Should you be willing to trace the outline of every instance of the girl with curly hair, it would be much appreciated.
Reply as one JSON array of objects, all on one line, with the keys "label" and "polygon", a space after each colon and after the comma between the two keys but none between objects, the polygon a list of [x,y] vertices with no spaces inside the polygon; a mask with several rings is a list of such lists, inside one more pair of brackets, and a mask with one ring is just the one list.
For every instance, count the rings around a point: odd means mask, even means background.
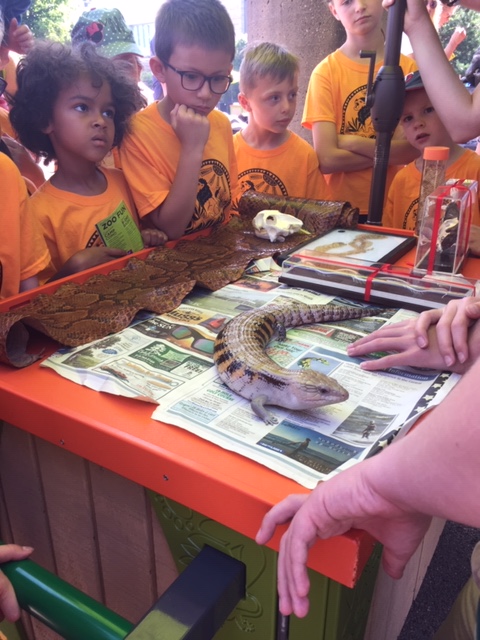
[{"label": "girl with curly hair", "polygon": [[[39,220],[51,255],[51,264],[41,275],[41,281],[57,279],[112,260],[138,248],[118,240],[126,234],[114,233],[116,240],[105,245],[102,229],[108,223],[109,231],[121,218],[122,228],[139,224],[137,213],[122,171],[102,167],[100,163],[113,146],[118,146],[127,130],[130,117],[141,107],[142,101],[137,85],[129,79],[122,64],[99,55],[91,44],[86,43],[77,49],[55,42],[41,42],[19,64],[17,75],[18,89],[9,115],[21,142],[34,153],[56,163],[55,173],[31,198],[32,209]],[[161,232],[149,229],[142,232],[144,246],[163,244],[167,237]]]}]

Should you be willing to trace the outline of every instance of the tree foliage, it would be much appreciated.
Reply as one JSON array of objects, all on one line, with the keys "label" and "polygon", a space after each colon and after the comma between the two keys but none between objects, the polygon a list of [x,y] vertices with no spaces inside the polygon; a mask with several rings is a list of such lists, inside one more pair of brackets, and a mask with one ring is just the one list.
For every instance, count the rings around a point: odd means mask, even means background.
[{"label": "tree foliage", "polygon": [[83,10],[83,4],[78,0],[33,0],[32,5],[28,11],[23,16],[22,21],[29,26],[35,37],[39,39],[46,39],[66,42],[70,42],[70,32],[73,25],[76,21]]},{"label": "tree foliage", "polygon": [[459,45],[455,53],[452,63],[455,70],[459,75],[463,75],[470,64],[473,55],[475,51],[480,45],[480,13],[476,11],[467,9],[459,8],[450,19],[440,30],[439,35],[443,46],[445,47],[449,40],[453,32],[457,26],[465,28],[467,35],[466,39]]}]

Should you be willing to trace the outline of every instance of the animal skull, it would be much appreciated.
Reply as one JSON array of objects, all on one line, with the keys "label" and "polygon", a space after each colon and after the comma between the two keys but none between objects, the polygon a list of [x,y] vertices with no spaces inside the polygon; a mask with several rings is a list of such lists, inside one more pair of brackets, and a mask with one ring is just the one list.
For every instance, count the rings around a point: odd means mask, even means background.
[{"label": "animal skull", "polygon": [[256,215],[252,222],[257,237],[268,239],[272,242],[283,242],[287,236],[299,231],[303,227],[303,222],[291,215],[282,213],[276,210],[263,210]]}]

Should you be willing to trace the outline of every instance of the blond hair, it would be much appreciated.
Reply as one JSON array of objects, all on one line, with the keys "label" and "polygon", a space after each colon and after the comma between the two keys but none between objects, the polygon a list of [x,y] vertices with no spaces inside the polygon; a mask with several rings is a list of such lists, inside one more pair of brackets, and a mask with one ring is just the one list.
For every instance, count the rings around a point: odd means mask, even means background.
[{"label": "blond hair", "polygon": [[281,82],[287,78],[292,80],[299,69],[299,59],[285,48],[274,43],[268,42],[249,45],[246,50],[240,68],[240,91],[244,93],[254,88],[258,79],[270,76],[275,80]]}]

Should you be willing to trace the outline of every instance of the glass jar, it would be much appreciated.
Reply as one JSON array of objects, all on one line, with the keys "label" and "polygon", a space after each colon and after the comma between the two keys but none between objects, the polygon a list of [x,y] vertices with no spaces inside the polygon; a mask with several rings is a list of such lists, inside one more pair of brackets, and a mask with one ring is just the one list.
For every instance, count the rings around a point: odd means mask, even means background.
[{"label": "glass jar", "polygon": [[424,214],[424,207],[426,199],[437,187],[446,183],[446,166],[449,156],[449,147],[431,146],[424,148],[423,157],[423,166],[422,173],[415,231],[418,236]]}]

